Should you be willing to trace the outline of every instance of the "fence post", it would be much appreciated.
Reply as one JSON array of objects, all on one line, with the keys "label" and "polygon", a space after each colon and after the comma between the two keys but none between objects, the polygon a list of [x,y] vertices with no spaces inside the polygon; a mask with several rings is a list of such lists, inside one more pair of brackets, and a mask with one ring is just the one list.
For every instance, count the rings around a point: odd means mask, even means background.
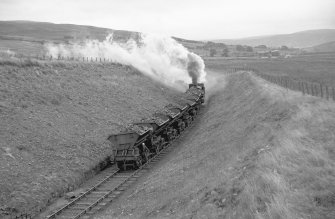
[{"label": "fence post", "polygon": [[334,87],[332,87],[332,91],[333,101],[335,101],[335,91]]},{"label": "fence post", "polygon": [[323,90],[321,82],[320,84],[320,88],[321,98],[323,98]]},{"label": "fence post", "polygon": [[302,90],[304,96],[305,94],[304,82],[301,82],[302,86]]},{"label": "fence post", "polygon": [[329,96],[328,87],[326,84],[325,88],[326,86],[326,96],[327,100],[329,100]]},{"label": "fence post", "polygon": [[312,96],[316,96],[313,94],[315,93],[314,90],[314,84],[312,82],[311,87],[311,92]]}]

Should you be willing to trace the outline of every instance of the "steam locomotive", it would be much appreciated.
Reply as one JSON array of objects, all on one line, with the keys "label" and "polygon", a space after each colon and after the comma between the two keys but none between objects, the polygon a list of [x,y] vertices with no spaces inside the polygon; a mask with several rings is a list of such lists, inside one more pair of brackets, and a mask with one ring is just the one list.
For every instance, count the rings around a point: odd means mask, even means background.
[{"label": "steam locomotive", "polygon": [[184,129],[188,127],[195,118],[199,110],[202,103],[204,103],[205,93],[205,88],[203,83],[197,83],[193,84],[189,84],[189,87],[177,104],[170,104],[166,106],[161,110],[154,113],[151,118],[142,119],[137,122],[128,125],[125,130],[117,134],[113,134],[108,137],[108,140],[117,148],[113,150],[114,160],[120,170],[124,170],[128,168],[136,169],[146,162],[182,133]]}]

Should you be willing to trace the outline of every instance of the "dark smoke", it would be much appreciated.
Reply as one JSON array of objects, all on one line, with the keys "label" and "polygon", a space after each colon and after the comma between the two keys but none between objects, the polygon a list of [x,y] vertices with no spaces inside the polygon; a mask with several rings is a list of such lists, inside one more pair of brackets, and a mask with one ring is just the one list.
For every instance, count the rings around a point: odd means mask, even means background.
[{"label": "dark smoke", "polygon": [[201,67],[200,63],[197,59],[197,58],[193,53],[189,53],[188,55],[188,59],[187,70],[189,75],[192,79],[192,83],[194,84],[198,83],[201,72]]}]

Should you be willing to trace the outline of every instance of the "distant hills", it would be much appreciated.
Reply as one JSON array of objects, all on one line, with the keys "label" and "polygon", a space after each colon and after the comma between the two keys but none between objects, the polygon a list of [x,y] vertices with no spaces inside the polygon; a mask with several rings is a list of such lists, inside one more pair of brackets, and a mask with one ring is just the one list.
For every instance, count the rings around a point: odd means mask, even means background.
[{"label": "distant hills", "polygon": [[311,47],[325,43],[332,42],[330,41],[335,41],[335,29],[321,29],[317,30],[310,30],[298,32],[290,34],[286,34],[266,36],[250,37],[249,38],[233,39],[211,40],[214,42],[219,42],[232,45],[237,45],[237,44],[253,46],[262,45],[273,47],[279,47],[285,45],[289,47],[302,48]]},{"label": "distant hills", "polygon": [[335,52],[335,41],[331,41],[333,42],[324,43],[316,46],[306,48],[302,49],[307,52],[318,53]]},{"label": "distant hills", "polygon": [[28,56],[45,55],[45,49],[44,44],[48,42],[59,43],[68,43],[72,41],[88,39],[93,39],[104,40],[108,34],[113,33],[113,39],[120,41],[126,41],[130,38],[134,38],[138,37],[138,33],[136,32],[122,30],[118,30],[89,26],[69,24],[57,24],[45,22],[21,21],[0,21],[0,51],[5,51],[10,50],[18,54]]},{"label": "distant hills", "polygon": [[113,33],[114,37],[122,39],[128,38],[137,33],[136,32],[121,30],[117,30],[105,28],[90,26],[79,25],[69,24],[57,24],[46,22],[20,21],[0,21],[0,36],[5,37],[10,37],[18,39],[41,41],[62,41],[72,39],[80,39],[87,38],[103,40],[109,33]]},{"label": "distant hills", "polygon": [[[107,35],[113,33],[113,38],[118,41],[126,41],[131,38],[137,40],[139,35],[138,32],[97,27],[91,26],[68,24],[57,24],[45,22],[21,21],[0,21],[0,51],[10,50],[18,54],[27,55],[43,55],[45,51],[44,43],[48,42],[59,43],[70,43],[74,41],[88,39],[96,39],[101,40],[105,39]],[[216,40],[212,40],[212,42],[223,43],[230,45],[247,45],[252,46],[265,45],[269,47],[280,47],[284,45],[289,47],[302,48],[308,52],[335,52],[335,29],[321,29],[319,30],[311,30],[288,34],[266,36],[252,37],[240,39]],[[222,45],[212,43],[210,48],[205,48],[208,43],[205,41],[196,41],[173,37],[176,40],[192,51],[203,56],[208,56],[211,47],[220,50]],[[229,46],[230,52],[234,52],[236,46]]]}]

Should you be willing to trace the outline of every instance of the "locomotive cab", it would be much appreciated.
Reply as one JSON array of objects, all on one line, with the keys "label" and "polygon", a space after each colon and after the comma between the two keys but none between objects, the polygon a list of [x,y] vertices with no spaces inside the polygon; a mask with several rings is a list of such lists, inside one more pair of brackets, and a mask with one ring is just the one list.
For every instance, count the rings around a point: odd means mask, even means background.
[{"label": "locomotive cab", "polygon": [[204,91],[205,91],[205,88],[204,83],[198,83],[194,84],[189,84],[189,89],[194,87],[198,89],[200,89]]}]

